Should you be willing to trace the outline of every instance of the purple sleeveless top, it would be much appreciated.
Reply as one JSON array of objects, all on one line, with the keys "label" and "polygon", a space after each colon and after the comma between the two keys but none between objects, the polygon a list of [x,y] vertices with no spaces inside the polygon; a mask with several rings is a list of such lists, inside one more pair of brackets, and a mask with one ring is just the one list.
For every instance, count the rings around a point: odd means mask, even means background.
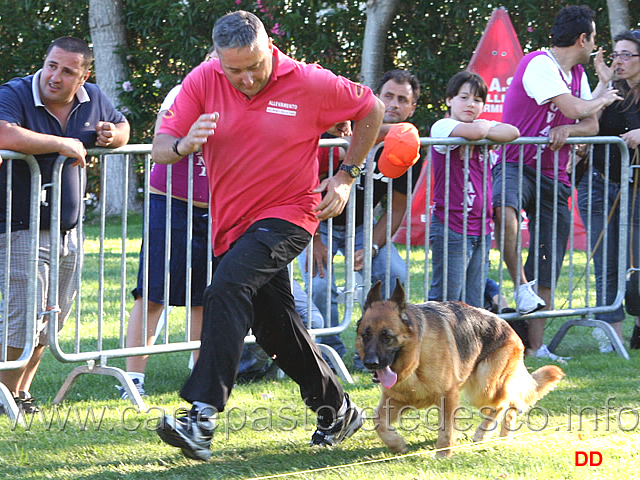
[{"label": "purple sleeveless top", "polygon": [[[548,137],[550,128],[575,123],[575,120],[565,117],[551,101],[543,105],[538,105],[535,99],[528,96],[523,85],[523,76],[527,67],[532,59],[540,55],[546,55],[545,51],[538,51],[526,55],[519,64],[506,95],[504,103],[502,122],[512,124],[518,128],[522,137]],[[566,169],[569,158],[570,146],[565,144],[558,152],[558,180],[569,187],[570,181]],[[547,177],[554,178],[554,158],[555,152],[545,145],[541,152],[541,173]],[[575,65],[572,69],[572,81],[567,86],[573,96],[580,97],[581,89],[581,81],[584,70],[581,65]],[[523,163],[536,169],[536,153],[537,145],[524,145],[523,154]],[[518,162],[520,146],[506,145],[506,162]],[[563,74],[559,71],[559,76]]]}]

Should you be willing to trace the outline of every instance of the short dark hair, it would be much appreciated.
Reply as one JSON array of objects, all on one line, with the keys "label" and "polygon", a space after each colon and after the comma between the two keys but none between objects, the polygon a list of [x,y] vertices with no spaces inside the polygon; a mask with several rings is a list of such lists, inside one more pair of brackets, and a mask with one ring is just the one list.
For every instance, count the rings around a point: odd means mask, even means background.
[{"label": "short dark hair", "polygon": [[568,47],[574,45],[580,36],[584,33],[589,37],[593,33],[594,27],[595,12],[590,8],[586,6],[571,5],[566,7],[559,11],[555,18],[554,23],[551,29],[551,45],[559,47]]},{"label": "short dark hair", "polygon": [[261,32],[268,36],[265,27],[259,18],[255,15],[246,11],[241,10],[226,14],[215,22],[212,33],[213,43],[216,50],[231,48],[237,48],[248,47],[257,45]]},{"label": "short dark hair", "polygon": [[630,31],[624,31],[616,35],[613,39],[614,43],[624,40],[630,41],[636,44],[637,52],[635,53],[640,53],[640,31],[636,30],[632,30]]},{"label": "short dark hair", "polygon": [[91,49],[85,41],[75,37],[67,36],[63,37],[60,37],[51,42],[45,54],[45,59],[54,47],[59,48],[67,52],[78,53],[83,56],[83,65],[87,71],[88,70],[93,60],[93,54]]},{"label": "short dark hair", "polygon": [[480,96],[485,104],[488,91],[488,88],[483,78],[479,75],[465,70],[457,73],[450,79],[447,85],[445,96],[448,99],[457,96],[462,86],[468,82],[471,86],[473,96]]},{"label": "short dark hair", "polygon": [[375,91],[376,95],[380,93],[384,85],[390,80],[392,80],[399,84],[403,84],[407,83],[411,86],[413,99],[414,104],[417,101],[420,95],[420,84],[416,76],[405,70],[396,69],[388,71],[383,75],[379,82]]}]

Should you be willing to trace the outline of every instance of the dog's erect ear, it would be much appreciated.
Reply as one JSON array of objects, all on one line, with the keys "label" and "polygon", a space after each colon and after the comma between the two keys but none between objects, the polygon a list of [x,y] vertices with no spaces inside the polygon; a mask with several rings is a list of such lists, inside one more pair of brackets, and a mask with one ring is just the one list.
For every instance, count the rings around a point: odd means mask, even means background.
[{"label": "dog's erect ear", "polygon": [[370,308],[371,304],[377,301],[382,301],[381,288],[381,281],[377,281],[371,288],[367,296],[364,307],[364,311]]},{"label": "dog's erect ear", "polygon": [[400,279],[396,277],[396,285],[394,290],[391,296],[390,300],[396,303],[401,310],[403,310],[405,305],[405,292],[401,283]]}]

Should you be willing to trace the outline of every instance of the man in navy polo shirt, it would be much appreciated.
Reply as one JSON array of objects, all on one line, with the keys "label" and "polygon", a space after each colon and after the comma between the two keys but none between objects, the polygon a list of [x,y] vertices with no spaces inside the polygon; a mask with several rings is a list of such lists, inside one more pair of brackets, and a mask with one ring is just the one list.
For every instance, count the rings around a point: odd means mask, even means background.
[{"label": "man in navy polo shirt", "polygon": [[[34,75],[13,79],[0,86],[0,148],[35,155],[41,171],[43,185],[51,183],[54,160],[60,155],[69,157],[62,170],[61,186],[60,265],[59,287],[60,329],[69,314],[76,292],[77,272],[82,263],[80,256],[76,226],[79,219],[86,181],[84,171],[77,170],[86,166],[86,149],[94,147],[120,147],[128,142],[130,130],[128,122],[96,85],[87,83],[93,58],[91,50],[83,40],[71,37],[62,37],[53,41],[46,52],[43,68]],[[12,185],[11,226],[6,223],[6,201],[7,167],[0,168],[0,288],[3,288],[6,269],[4,263],[7,241],[11,241],[11,257],[10,288],[8,292],[2,291],[2,300],[9,303],[8,319],[0,319],[8,328],[7,360],[19,359],[26,342],[27,269],[29,246],[30,171],[25,162],[15,161],[13,165]],[[34,353],[25,367],[8,371],[0,371],[0,381],[12,391],[20,408],[26,412],[36,412],[29,390],[47,343],[46,328],[48,317],[38,320]],[[45,311],[50,257],[50,209],[50,188],[42,193],[48,197],[41,207],[41,216],[38,267],[38,312]]]}]

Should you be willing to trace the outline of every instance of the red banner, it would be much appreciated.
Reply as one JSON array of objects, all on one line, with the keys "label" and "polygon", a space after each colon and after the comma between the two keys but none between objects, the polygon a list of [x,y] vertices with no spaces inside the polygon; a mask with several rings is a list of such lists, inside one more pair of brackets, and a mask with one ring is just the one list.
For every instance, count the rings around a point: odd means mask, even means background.
[{"label": "red banner", "polygon": [[493,11],[486,28],[470,61],[467,70],[479,74],[485,81],[488,87],[488,93],[483,112],[479,118],[490,120],[500,121],[502,117],[502,109],[506,92],[519,63],[523,56],[523,52],[507,11],[503,8],[498,8]]}]

